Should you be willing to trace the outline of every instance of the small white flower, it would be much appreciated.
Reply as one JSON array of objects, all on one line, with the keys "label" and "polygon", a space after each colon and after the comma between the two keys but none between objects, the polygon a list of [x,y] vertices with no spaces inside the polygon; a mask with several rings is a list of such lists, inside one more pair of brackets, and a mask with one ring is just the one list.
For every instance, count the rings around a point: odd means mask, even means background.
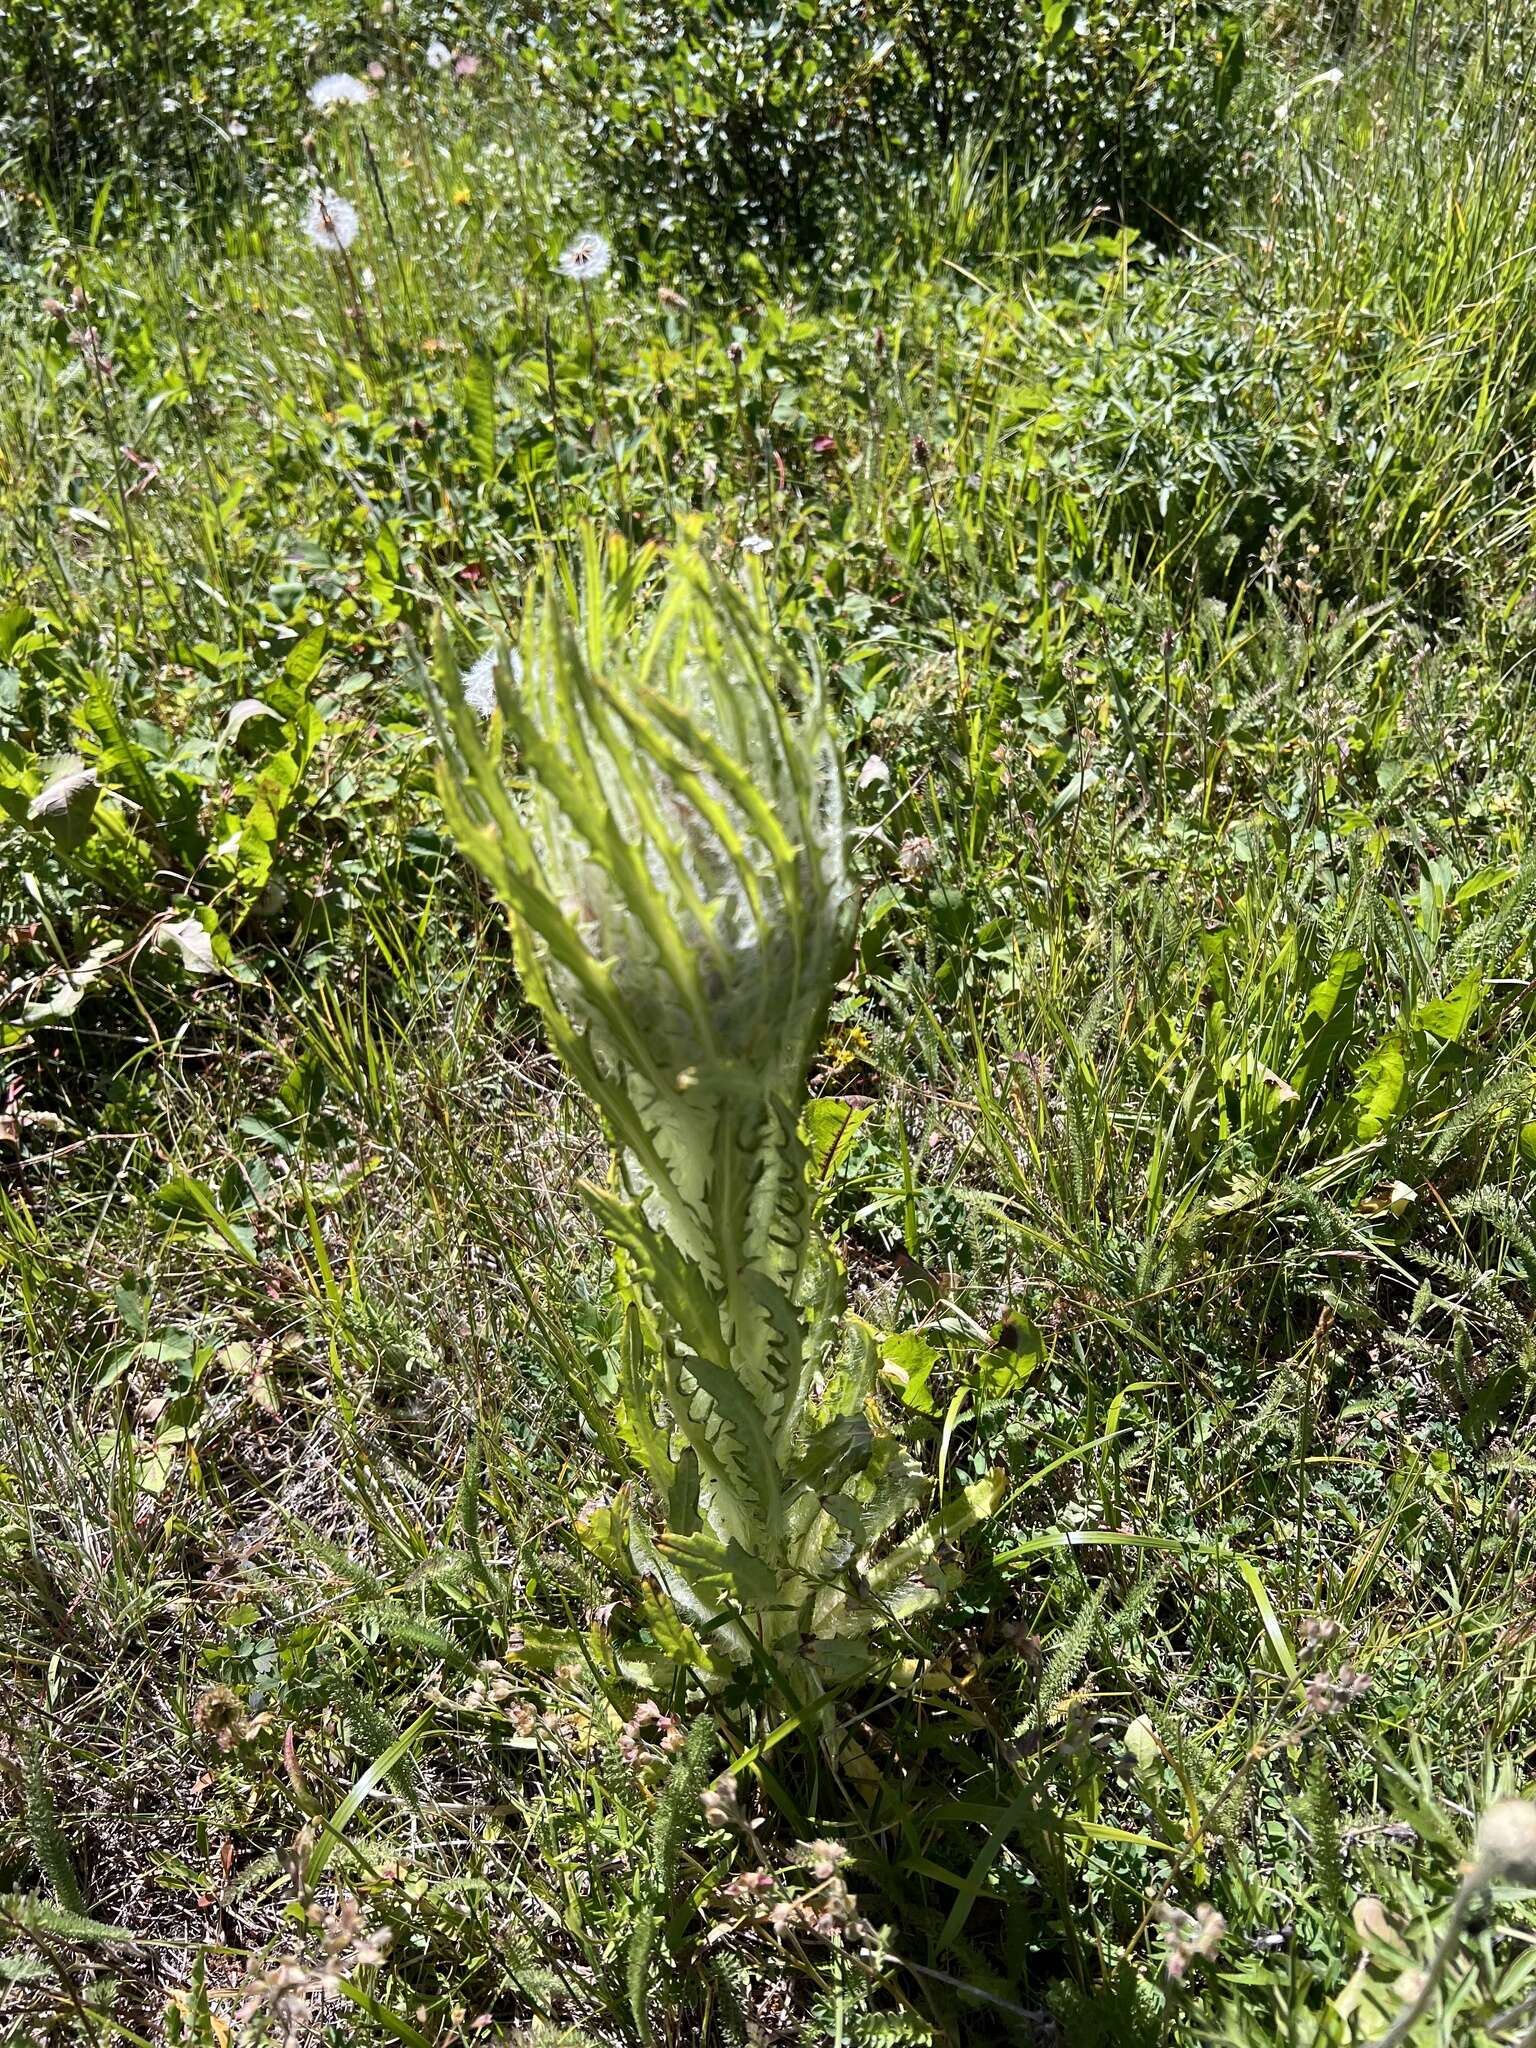
[{"label": "small white flower", "polygon": [[610,246],[602,235],[588,229],[575,238],[562,252],[558,260],[558,269],[564,277],[582,283],[590,283],[601,277],[609,268],[611,260]]},{"label": "small white flower", "polygon": [[[463,693],[466,705],[484,719],[489,719],[497,706],[496,679],[497,649],[493,647],[477,659],[463,677]],[[521,683],[522,671],[520,656],[515,649],[508,652],[507,664],[514,683]]]},{"label": "small white flower", "polygon": [[231,139],[242,139],[248,132],[247,124],[237,117],[232,117],[227,124],[227,132]]},{"label": "small white flower", "polygon": [[764,536],[754,533],[748,533],[740,542],[741,551],[754,556],[761,556],[771,551],[772,542]]},{"label": "small white flower", "polygon": [[350,248],[359,231],[360,222],[356,207],[348,200],[328,188],[313,193],[304,221],[304,231],[315,248],[326,253],[340,253]]},{"label": "small white flower", "polygon": [[363,104],[372,97],[367,84],[349,73],[337,72],[323,75],[310,87],[309,98],[313,107],[322,112],[328,111],[337,106]]},{"label": "small white flower", "polygon": [[429,68],[436,72],[446,69],[452,60],[452,53],[444,42],[439,38],[433,38],[428,44],[425,54],[425,60]]}]

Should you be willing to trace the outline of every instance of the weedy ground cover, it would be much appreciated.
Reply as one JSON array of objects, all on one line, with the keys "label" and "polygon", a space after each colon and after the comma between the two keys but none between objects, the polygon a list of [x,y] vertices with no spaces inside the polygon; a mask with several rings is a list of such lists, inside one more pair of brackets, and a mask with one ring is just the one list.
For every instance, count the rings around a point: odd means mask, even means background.
[{"label": "weedy ground cover", "polygon": [[1300,20],[1288,10],[1017,8],[913,7],[873,40],[854,10],[418,18],[191,11],[148,40],[84,15],[0,7],[28,53],[0,100],[6,291],[0,298],[0,933],[6,952],[0,1171],[0,2037],[21,2042],[1233,2043],[1518,2042],[1532,2034],[1530,1858],[1491,1806],[1532,1790],[1536,1092],[1532,129],[1528,23],[1452,5]]}]

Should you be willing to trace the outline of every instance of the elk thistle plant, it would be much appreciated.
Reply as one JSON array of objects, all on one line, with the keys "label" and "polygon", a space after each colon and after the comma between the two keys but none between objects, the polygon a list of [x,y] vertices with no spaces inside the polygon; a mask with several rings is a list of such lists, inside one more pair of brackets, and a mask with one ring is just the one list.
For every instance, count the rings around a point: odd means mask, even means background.
[{"label": "elk thistle plant", "polygon": [[900,1543],[877,1548],[927,1491],[919,1471],[878,1419],[868,1336],[846,1314],[840,1266],[817,1231],[801,1116],[831,996],[850,959],[856,918],[840,762],[820,685],[769,626],[761,585],[730,586],[693,557],[676,557],[658,603],[644,607],[647,559],[601,558],[591,543],[579,598],[551,571],[524,616],[518,664],[499,658],[491,730],[466,702],[447,643],[436,654],[442,795],[454,836],[510,912],[518,970],[563,1064],[599,1112],[615,1153],[610,1183],[584,1189],[613,1249],[624,1315],[613,1412],[598,1415],[597,1386],[576,1389],[617,1467],[615,1495],[580,1517],[580,1538],[612,1568],[636,1581],[654,1642],[707,1677],[768,1660],[785,1691],[799,1697],[865,1664],[873,1631],[941,1598],[940,1546],[996,1504],[1002,1475],[962,1492]]}]

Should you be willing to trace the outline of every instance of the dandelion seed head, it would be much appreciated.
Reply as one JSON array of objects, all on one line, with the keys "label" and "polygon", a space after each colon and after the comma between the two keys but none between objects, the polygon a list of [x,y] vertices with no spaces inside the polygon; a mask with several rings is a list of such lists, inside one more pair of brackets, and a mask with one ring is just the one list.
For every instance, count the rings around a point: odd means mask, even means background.
[{"label": "dandelion seed head", "polygon": [[576,282],[591,283],[606,274],[611,262],[611,249],[605,238],[594,230],[587,230],[576,237],[562,252],[558,260],[558,269],[563,276]]},{"label": "dandelion seed head", "polygon": [[[497,706],[496,675],[498,650],[493,647],[482,654],[465,674],[463,680],[463,696],[468,707],[484,719],[489,719]],[[521,683],[522,673],[520,656],[515,649],[507,653],[507,664],[514,683]]]},{"label": "dandelion seed head", "polygon": [[439,38],[433,38],[426,47],[425,60],[429,68],[434,71],[443,71],[452,62],[452,54],[447,45]]},{"label": "dandelion seed head", "polygon": [[338,72],[323,75],[312,84],[309,94],[311,105],[319,111],[328,111],[337,106],[363,104],[372,97],[369,88],[363,81],[348,73]]},{"label": "dandelion seed head", "polygon": [[305,234],[316,249],[326,253],[340,253],[351,247],[358,234],[360,221],[356,208],[350,201],[330,189],[321,189],[312,195],[303,223]]},{"label": "dandelion seed head", "polygon": [[1523,1884],[1536,1884],[1536,1802],[1507,1798],[1495,1803],[1483,1815],[1477,1834],[1477,1847],[1480,1860],[1490,1872]]}]

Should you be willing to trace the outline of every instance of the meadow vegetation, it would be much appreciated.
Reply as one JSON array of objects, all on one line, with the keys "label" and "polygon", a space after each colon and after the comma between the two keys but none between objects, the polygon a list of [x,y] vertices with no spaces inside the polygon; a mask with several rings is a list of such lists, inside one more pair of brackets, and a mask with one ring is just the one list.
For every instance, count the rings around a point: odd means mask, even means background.
[{"label": "meadow vegetation", "polygon": [[0,947],[0,2041],[28,2043],[713,2044],[1297,2048],[1536,2041],[1536,1859],[1517,1803],[1536,1784],[1536,602],[1536,31],[1520,6],[975,0],[454,7],[0,2]]}]

